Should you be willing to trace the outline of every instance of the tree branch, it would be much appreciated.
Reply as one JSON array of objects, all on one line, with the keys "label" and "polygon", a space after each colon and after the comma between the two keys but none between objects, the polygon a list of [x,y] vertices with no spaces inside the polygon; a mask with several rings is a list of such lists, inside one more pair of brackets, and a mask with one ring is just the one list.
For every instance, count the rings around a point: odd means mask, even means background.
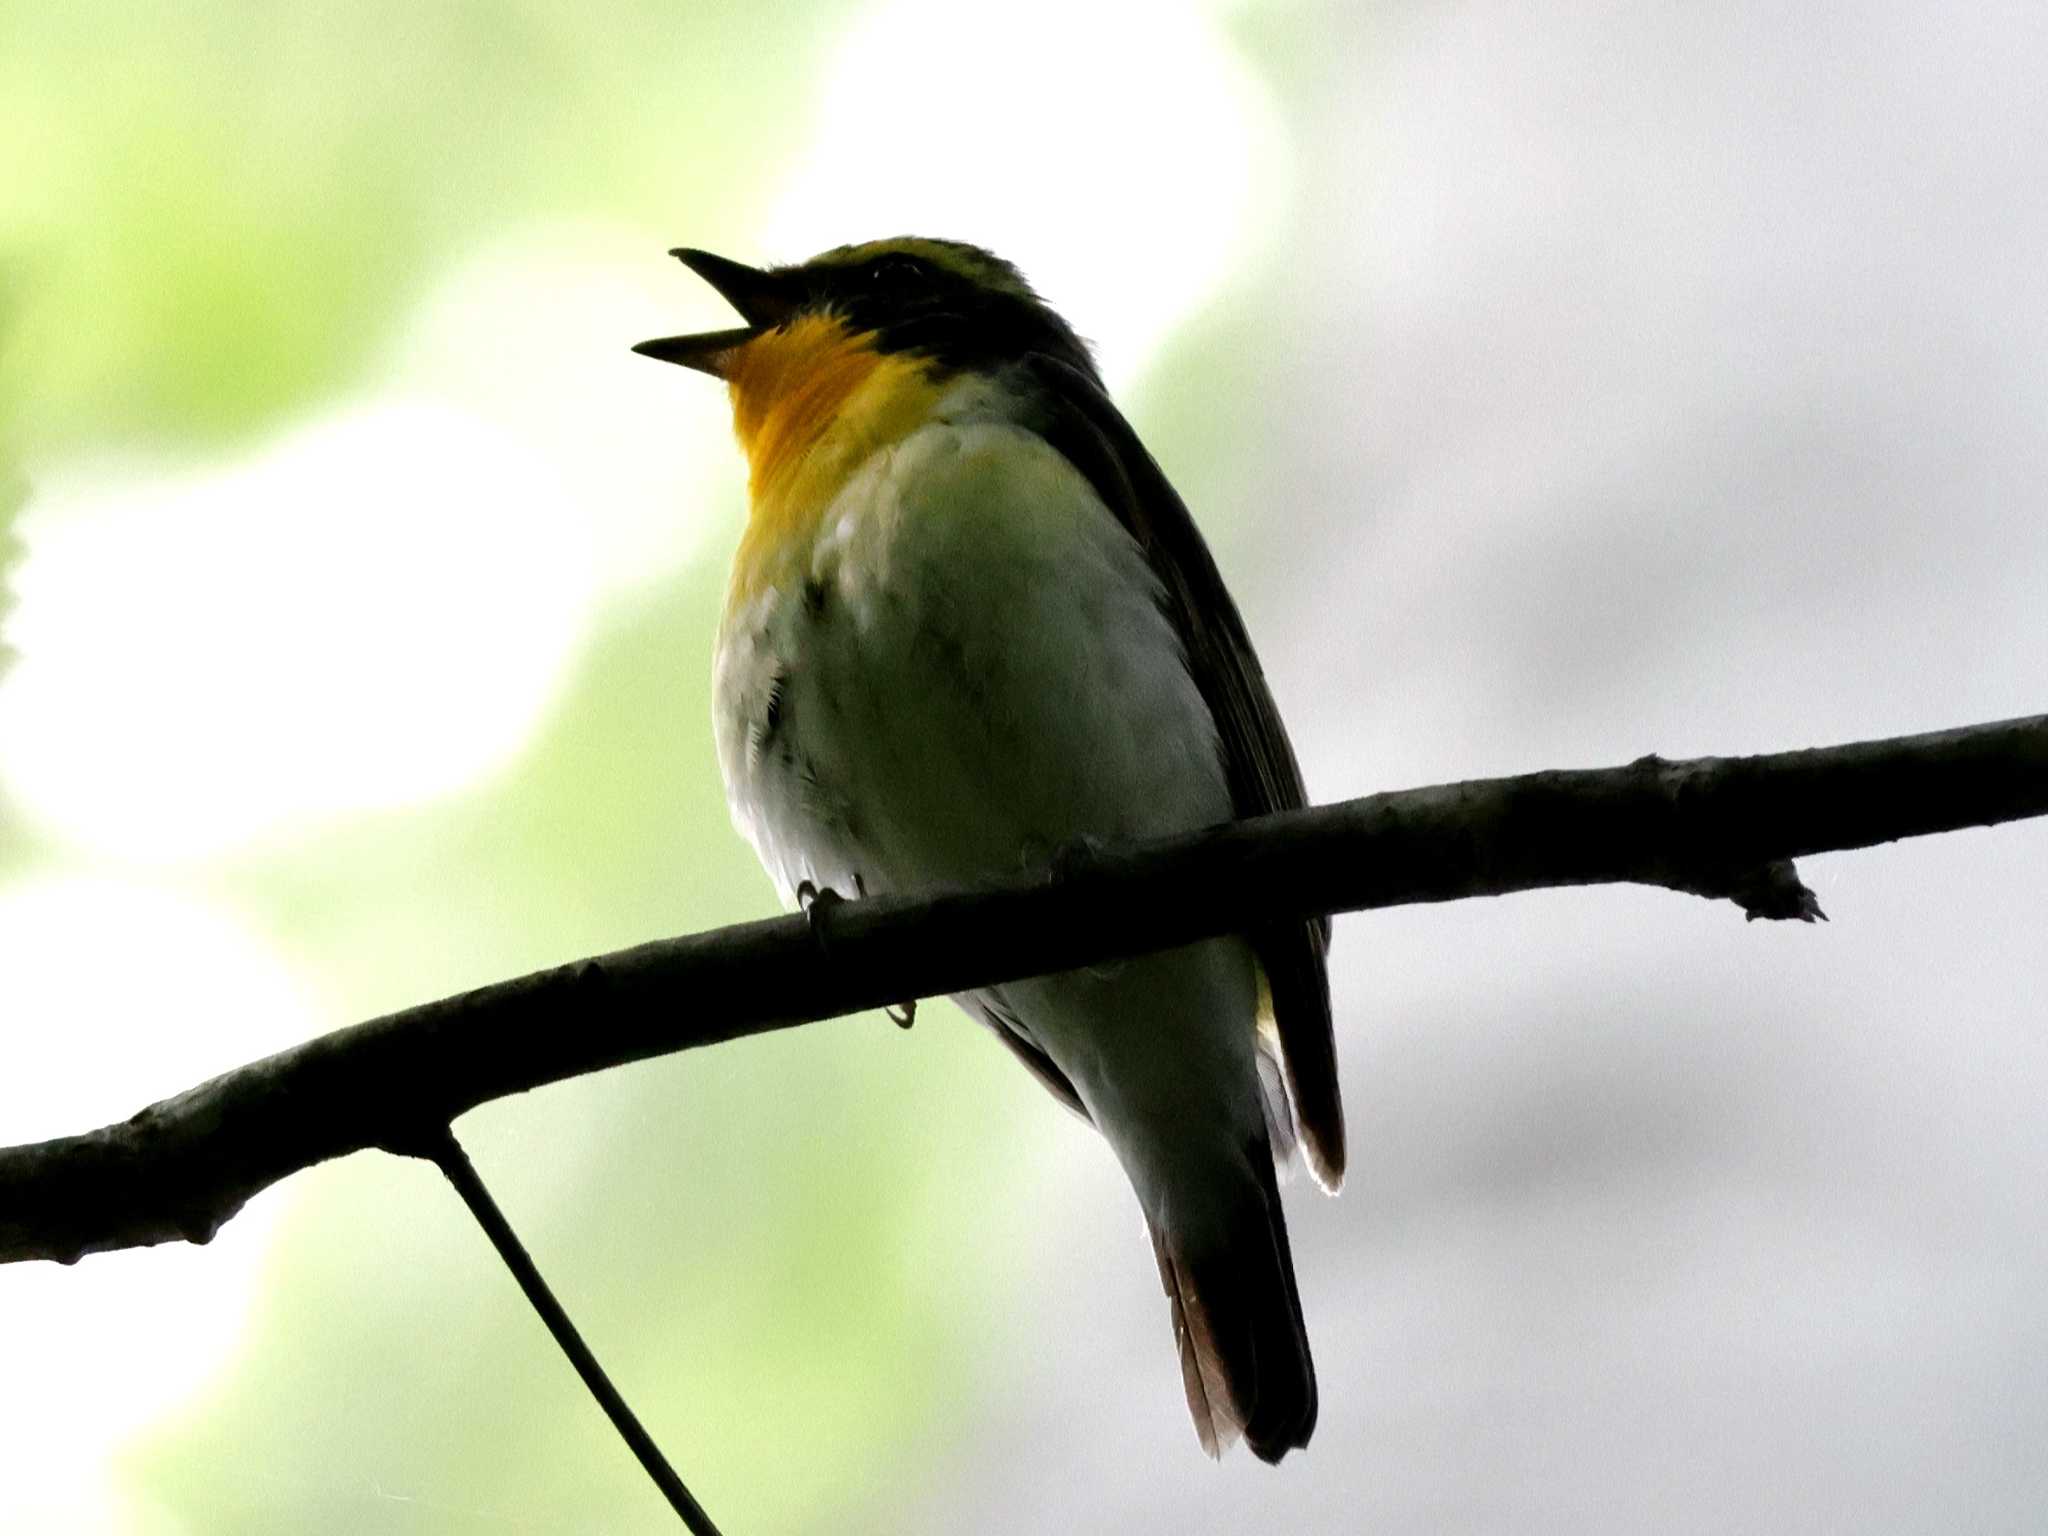
[{"label": "tree branch", "polygon": [[1752,917],[1813,919],[1820,911],[1790,865],[1792,858],[2048,813],[2048,715],[1945,732],[1758,757],[1667,762],[1650,756],[1618,769],[1549,772],[1402,791],[1230,825],[1137,848],[1065,854],[1044,872],[938,898],[878,897],[653,943],[552,968],[344,1028],[215,1078],[115,1125],[50,1142],[0,1149],[0,1260],[53,1259],[180,1239],[203,1243],[256,1192],[306,1166],[369,1147],[403,1151],[477,1104],[589,1071],[851,1012],[1086,965],[1295,917],[1567,885],[1634,881],[1736,902]]}]

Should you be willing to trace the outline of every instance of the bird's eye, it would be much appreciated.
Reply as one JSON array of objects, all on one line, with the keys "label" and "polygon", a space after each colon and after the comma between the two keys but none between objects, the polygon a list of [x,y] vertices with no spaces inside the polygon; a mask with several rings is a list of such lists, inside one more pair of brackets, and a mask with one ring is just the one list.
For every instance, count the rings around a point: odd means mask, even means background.
[{"label": "bird's eye", "polygon": [[926,280],[926,271],[922,264],[909,256],[893,255],[880,258],[871,269],[871,280],[876,287],[895,292],[906,292],[923,286]]}]

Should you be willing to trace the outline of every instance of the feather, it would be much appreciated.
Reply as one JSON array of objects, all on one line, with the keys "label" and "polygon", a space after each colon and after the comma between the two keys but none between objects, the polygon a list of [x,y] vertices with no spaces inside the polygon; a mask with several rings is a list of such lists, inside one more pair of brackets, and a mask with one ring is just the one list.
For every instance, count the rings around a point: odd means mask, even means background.
[{"label": "feather", "polygon": [[1186,1399],[1201,1446],[1217,1457],[1241,1436],[1257,1457],[1272,1464],[1309,1441],[1319,1412],[1317,1390],[1270,1154],[1257,1146],[1249,1159],[1251,1178],[1241,1188],[1223,1239],[1204,1247],[1191,1246],[1156,1222],[1148,1222],[1163,1287],[1168,1297]]},{"label": "feather", "polygon": [[1045,1052],[1034,1042],[1014,1011],[1003,1000],[999,989],[991,988],[980,993],[957,996],[955,1001],[972,1016],[978,1017],[1049,1092],[1064,1106],[1083,1121],[1092,1124],[1092,1119],[1071,1082]]},{"label": "feather", "polygon": [[1260,1007],[1255,1035],[1255,1059],[1262,1110],[1268,1133],[1276,1172],[1284,1174],[1291,1169],[1298,1146],[1298,1135],[1285,1078],[1281,1047],[1271,1013],[1270,997],[1262,974],[1260,980]]},{"label": "feather", "polygon": [[[1190,671],[1217,724],[1235,811],[1241,819],[1307,805],[1299,766],[1241,618],[1185,505],[1092,374],[1059,357],[1039,354],[1023,363],[1044,416],[1038,430],[1091,482],[1096,492],[1138,541],[1164,589],[1169,614],[1183,642]],[[1330,922],[1325,918],[1269,925],[1250,933],[1270,994],[1284,1075],[1307,1162],[1320,1185],[1334,1192],[1342,1183],[1347,1153],[1325,962]]]},{"label": "feather", "polygon": [[1184,1284],[1180,1267],[1158,1225],[1147,1223],[1170,1312],[1187,1403],[1200,1445],[1211,1458],[1218,1458],[1239,1439],[1242,1427],[1234,1409],[1218,1351],[1206,1315],[1196,1304],[1192,1293]]}]

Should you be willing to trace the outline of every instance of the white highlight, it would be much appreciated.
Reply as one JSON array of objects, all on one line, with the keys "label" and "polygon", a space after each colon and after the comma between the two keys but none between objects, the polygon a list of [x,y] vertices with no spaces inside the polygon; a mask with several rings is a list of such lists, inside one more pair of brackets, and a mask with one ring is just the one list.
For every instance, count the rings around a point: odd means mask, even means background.
[{"label": "white highlight", "polygon": [[240,464],[211,473],[129,473],[93,486],[41,485],[22,526],[27,553],[16,582],[20,604],[7,632],[20,660],[0,681],[0,777],[31,817],[76,844],[127,858],[210,855],[312,819],[410,803],[455,790],[504,762],[522,746],[553,697],[595,598],[589,542],[553,465],[518,436],[474,414],[431,401],[386,401],[300,429]]},{"label": "white highlight", "polygon": [[1047,0],[994,26],[971,27],[951,0],[895,0],[870,12],[847,36],[819,96],[818,137],[763,231],[767,259],[797,260],[838,244],[904,234],[960,238],[1016,261],[1043,296],[1094,341],[1110,383],[1126,383],[1175,325],[1210,297],[1278,216],[1287,165],[1283,139],[1272,104],[1205,8],[1162,0]]},{"label": "white highlight", "polygon": [[[206,1075],[299,1038],[317,1028],[314,1010],[269,947],[226,914],[169,890],[122,881],[74,876],[0,886],[0,940],[9,1022],[0,1069],[0,1125],[11,1143],[70,1133],[119,1118]],[[7,1476],[0,1480],[0,1527],[9,1530],[134,1530],[139,1513],[115,1492],[117,1450],[125,1439],[181,1402],[230,1360],[256,1288],[279,1206],[267,1196],[254,1203],[204,1250],[183,1246],[91,1256],[70,1269],[46,1264],[0,1265],[0,1351],[5,1355],[6,1390],[0,1393],[0,1444],[6,1447]]]},{"label": "white highlight", "polygon": [[406,387],[457,402],[516,433],[527,449],[544,454],[569,493],[558,512],[589,543],[599,585],[608,593],[638,592],[670,578],[709,544],[722,550],[737,536],[745,468],[734,442],[725,390],[717,381],[632,354],[632,343],[693,328],[684,311],[700,303],[706,329],[738,323],[693,275],[663,254],[677,233],[603,224],[550,224],[518,231],[483,248],[452,271],[402,327],[391,371]]}]

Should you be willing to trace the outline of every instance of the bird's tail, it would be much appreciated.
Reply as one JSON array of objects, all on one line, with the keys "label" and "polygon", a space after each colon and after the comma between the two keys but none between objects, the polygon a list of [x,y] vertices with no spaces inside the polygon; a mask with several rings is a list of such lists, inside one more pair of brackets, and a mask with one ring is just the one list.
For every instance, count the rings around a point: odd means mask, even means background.
[{"label": "bird's tail", "polygon": [[1203,1449],[1217,1457],[1241,1435],[1260,1460],[1275,1464],[1291,1449],[1307,1445],[1317,1417],[1317,1389],[1271,1157],[1262,1146],[1247,1161],[1247,1176],[1225,1222],[1200,1242],[1148,1221],[1163,1285],[1169,1301],[1188,1405]]}]

